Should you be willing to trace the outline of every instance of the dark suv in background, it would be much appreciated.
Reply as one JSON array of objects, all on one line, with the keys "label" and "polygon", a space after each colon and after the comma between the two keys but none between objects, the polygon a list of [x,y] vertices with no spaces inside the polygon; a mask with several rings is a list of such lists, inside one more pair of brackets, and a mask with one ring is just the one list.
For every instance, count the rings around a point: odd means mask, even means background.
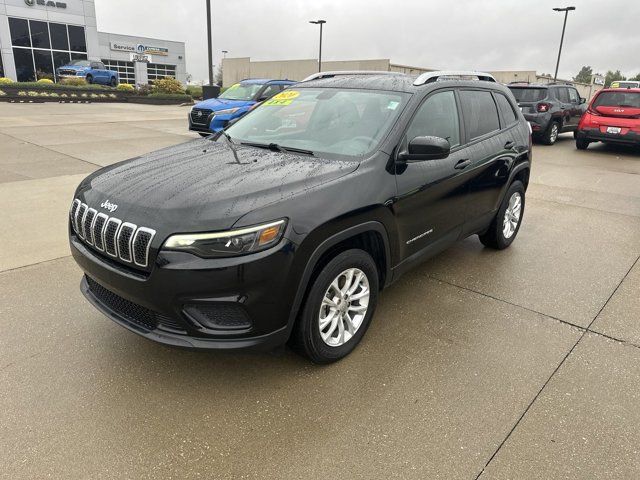
[{"label": "dark suv in background", "polygon": [[513,83],[508,86],[515,98],[526,120],[530,122],[535,139],[552,146],[556,141],[559,134],[566,132],[575,132],[581,117],[587,109],[586,99],[580,97],[576,88],[570,85],[562,84],[541,84]]},{"label": "dark suv in background", "polygon": [[379,292],[410,268],[468,236],[477,235],[485,246],[503,250],[515,240],[523,217],[531,160],[531,133],[509,90],[486,74],[463,72],[428,72],[415,79],[401,74],[350,74],[322,73],[274,96],[222,132],[101,169],[87,177],[77,188],[70,212],[69,235],[72,254],[85,273],[80,287],[88,300],[115,322],[151,340],[178,346],[221,349],[276,346],[288,341],[318,364],[343,358],[358,344],[372,320]]}]

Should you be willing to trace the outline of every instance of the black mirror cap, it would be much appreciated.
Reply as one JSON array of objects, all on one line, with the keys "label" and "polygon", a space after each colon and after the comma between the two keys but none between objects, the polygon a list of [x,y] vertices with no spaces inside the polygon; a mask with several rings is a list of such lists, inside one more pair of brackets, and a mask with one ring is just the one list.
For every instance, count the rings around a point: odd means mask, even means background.
[{"label": "black mirror cap", "polygon": [[586,98],[582,97],[580,97],[580,104],[585,104],[586,102]]},{"label": "black mirror cap", "polygon": [[401,160],[410,161],[419,161],[443,159],[449,156],[451,147],[449,141],[444,138],[432,136],[419,136],[414,138],[409,142],[407,151],[401,153],[400,158]]}]

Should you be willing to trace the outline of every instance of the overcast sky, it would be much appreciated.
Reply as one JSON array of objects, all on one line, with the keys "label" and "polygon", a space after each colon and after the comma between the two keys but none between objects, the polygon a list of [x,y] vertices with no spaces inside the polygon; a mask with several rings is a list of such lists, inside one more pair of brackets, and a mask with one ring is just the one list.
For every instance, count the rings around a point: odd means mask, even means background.
[{"label": "overcast sky", "polygon": [[[318,26],[306,23],[311,19],[323,18],[328,22],[324,27],[323,59],[330,60],[388,58],[394,63],[444,69],[515,70],[534,70],[540,73],[553,73],[564,14],[552,11],[552,7],[572,5],[578,7],[569,16],[559,76],[566,79],[575,76],[582,65],[591,65],[597,73],[619,68],[626,75],[640,74],[640,0],[573,0],[566,3],[561,0],[212,0],[214,64],[219,64],[222,50],[229,50],[228,57],[251,57],[255,60],[318,58]],[[102,31],[152,37],[186,42],[187,71],[196,79],[207,78],[205,0],[95,0],[98,29]]]}]

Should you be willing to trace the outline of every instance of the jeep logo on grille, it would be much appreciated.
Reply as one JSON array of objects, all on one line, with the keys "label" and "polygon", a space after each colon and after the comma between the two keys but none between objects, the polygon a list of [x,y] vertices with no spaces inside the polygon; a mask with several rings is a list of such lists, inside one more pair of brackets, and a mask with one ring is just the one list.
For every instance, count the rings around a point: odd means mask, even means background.
[{"label": "jeep logo on grille", "polygon": [[110,211],[112,213],[119,207],[117,206],[119,205],[111,203],[108,199],[99,205],[103,208]]}]

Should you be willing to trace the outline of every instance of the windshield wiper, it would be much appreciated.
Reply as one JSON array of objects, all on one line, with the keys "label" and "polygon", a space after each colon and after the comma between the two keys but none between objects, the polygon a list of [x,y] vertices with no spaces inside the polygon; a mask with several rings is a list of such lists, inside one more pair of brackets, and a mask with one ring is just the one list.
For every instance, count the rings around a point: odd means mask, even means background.
[{"label": "windshield wiper", "polygon": [[288,147],[282,146],[276,143],[272,143],[266,144],[250,142],[241,142],[241,145],[250,146],[258,148],[268,149],[272,151],[284,152],[289,153],[296,153],[314,156],[314,152],[310,150],[305,149],[301,149],[293,147]]},{"label": "windshield wiper", "polygon": [[219,132],[222,134],[217,137],[223,136],[232,152],[234,158],[238,164],[241,164],[236,151],[235,144],[230,136],[226,131],[222,130]]}]

